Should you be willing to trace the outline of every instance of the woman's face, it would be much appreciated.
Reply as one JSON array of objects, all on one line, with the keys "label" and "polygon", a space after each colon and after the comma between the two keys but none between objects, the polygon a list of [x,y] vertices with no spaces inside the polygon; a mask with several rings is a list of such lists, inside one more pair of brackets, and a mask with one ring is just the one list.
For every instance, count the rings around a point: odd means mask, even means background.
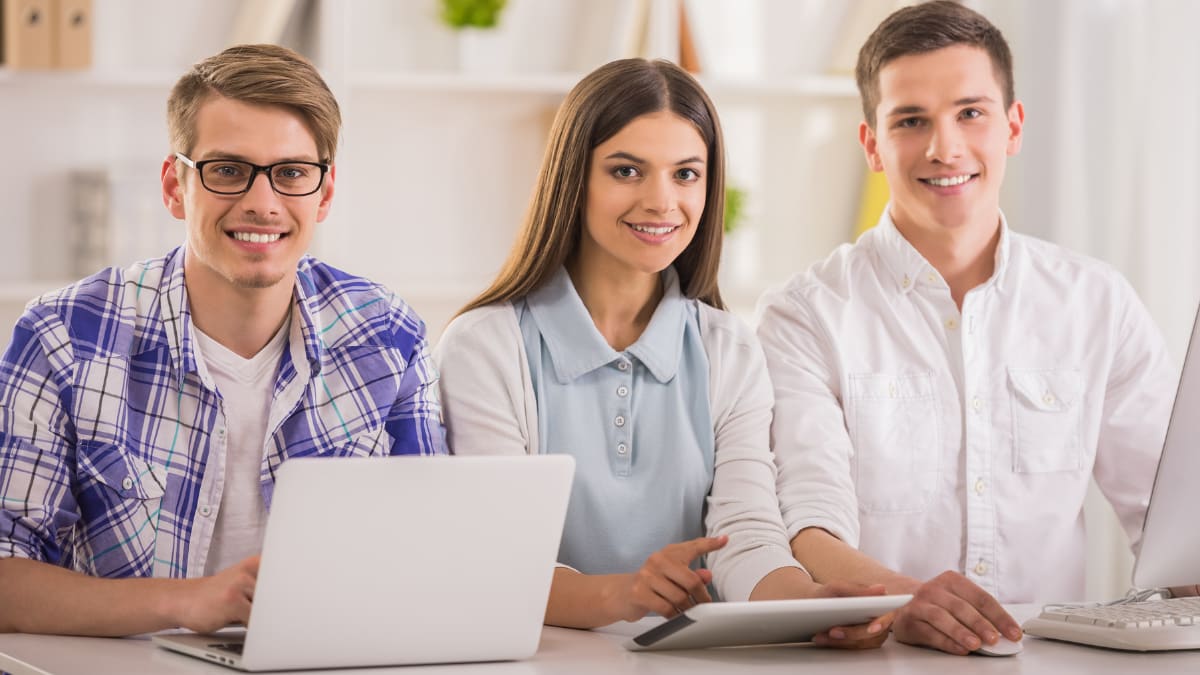
[{"label": "woman's face", "polygon": [[684,251],[695,235],[706,201],[707,169],[707,146],[694,124],[669,111],[661,111],[639,116],[593,150],[589,171],[584,228],[579,255],[589,262],[620,273],[656,274],[666,268]]}]

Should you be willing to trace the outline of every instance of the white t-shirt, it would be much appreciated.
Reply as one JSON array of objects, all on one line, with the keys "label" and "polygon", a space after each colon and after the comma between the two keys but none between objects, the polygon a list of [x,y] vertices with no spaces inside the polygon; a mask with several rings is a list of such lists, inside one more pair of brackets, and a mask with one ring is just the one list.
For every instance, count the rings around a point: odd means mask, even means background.
[{"label": "white t-shirt", "polygon": [[283,326],[261,351],[249,359],[243,358],[196,329],[195,334],[200,369],[206,369],[221,397],[221,409],[227,429],[224,445],[214,444],[209,467],[221,471],[216,480],[223,480],[223,486],[218,486],[221,497],[210,550],[205,565],[205,575],[211,575],[261,551],[267,515],[261,490],[264,447],[276,373],[287,342],[289,321],[285,320]]}]

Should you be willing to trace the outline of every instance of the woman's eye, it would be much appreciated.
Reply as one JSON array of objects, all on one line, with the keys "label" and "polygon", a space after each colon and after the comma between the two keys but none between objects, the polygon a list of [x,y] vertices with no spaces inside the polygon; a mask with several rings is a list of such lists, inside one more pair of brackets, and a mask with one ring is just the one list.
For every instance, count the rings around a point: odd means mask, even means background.
[{"label": "woman's eye", "polygon": [[686,181],[693,181],[699,179],[699,174],[695,169],[687,168],[677,170],[676,176],[678,179]]},{"label": "woman's eye", "polygon": [[638,171],[635,167],[629,166],[622,166],[617,168],[613,172],[614,175],[621,178],[630,178],[638,176]]}]

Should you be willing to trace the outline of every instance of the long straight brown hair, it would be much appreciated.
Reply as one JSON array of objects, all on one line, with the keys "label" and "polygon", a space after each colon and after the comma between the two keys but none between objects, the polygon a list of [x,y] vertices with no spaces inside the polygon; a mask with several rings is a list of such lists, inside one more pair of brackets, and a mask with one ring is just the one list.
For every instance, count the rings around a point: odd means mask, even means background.
[{"label": "long straight brown hair", "polygon": [[694,124],[707,147],[707,178],[705,206],[694,238],[674,262],[683,294],[724,310],[717,279],[723,231],[725,179],[723,137],[714,105],[696,80],[683,69],[665,60],[626,59],[611,62],[590,73],[568,93],[554,120],[533,195],[518,237],[499,274],[489,287],[458,312],[524,297],[544,284],[555,270],[564,265],[579,246],[586,204],[589,167],[593,150],[640,116],[667,110]]}]

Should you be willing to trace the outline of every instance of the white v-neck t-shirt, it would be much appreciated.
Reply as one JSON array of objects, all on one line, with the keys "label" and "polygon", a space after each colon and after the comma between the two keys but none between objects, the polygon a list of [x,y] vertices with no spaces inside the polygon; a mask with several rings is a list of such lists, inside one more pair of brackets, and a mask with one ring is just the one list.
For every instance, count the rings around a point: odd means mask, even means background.
[{"label": "white v-neck t-shirt", "polygon": [[264,447],[276,373],[287,342],[289,320],[260,352],[247,360],[195,329],[199,369],[207,371],[221,397],[221,411],[225,418],[227,433],[224,448],[216,449],[210,460],[218,469],[223,463],[223,471],[216,478],[224,481],[210,549],[205,566],[205,575],[212,575],[235,564],[245,558],[260,553],[266,524],[267,515],[261,490]]}]

